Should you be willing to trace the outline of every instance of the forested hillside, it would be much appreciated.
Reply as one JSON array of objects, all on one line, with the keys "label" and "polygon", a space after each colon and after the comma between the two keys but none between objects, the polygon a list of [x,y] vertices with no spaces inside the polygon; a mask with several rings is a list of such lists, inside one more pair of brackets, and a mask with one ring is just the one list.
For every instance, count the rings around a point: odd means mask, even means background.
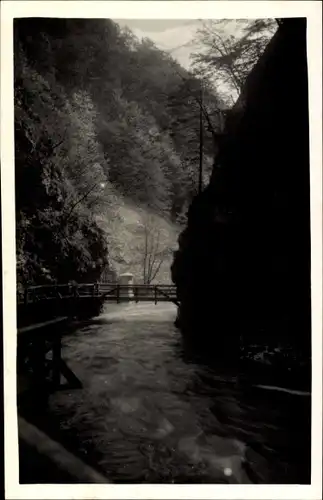
[{"label": "forested hillside", "polygon": [[[69,280],[96,280],[109,263],[108,249],[117,259],[118,249],[114,241],[117,220],[121,221],[117,229],[122,232],[122,215],[119,211],[120,200],[146,212],[140,223],[149,216],[149,223],[157,217],[176,227],[185,221],[186,209],[198,189],[199,122],[201,81],[183,69],[167,54],[161,51],[149,40],[138,41],[130,31],[122,30],[112,20],[62,19],[38,19],[15,19],[15,126],[17,237],[17,270],[19,283],[65,282]],[[211,88],[203,82],[203,114],[205,123],[203,137],[205,181],[210,174],[216,134],[221,127],[221,103]],[[155,244],[155,251],[165,255],[169,248],[159,250]]]}]

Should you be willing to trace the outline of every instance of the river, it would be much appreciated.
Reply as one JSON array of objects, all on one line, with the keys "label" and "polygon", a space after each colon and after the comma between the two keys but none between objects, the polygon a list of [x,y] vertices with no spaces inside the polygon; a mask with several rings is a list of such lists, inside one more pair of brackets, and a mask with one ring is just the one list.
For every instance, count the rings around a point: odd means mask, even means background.
[{"label": "river", "polygon": [[167,303],[151,304],[106,305],[101,316],[81,325],[73,332],[63,337],[63,358],[83,383],[83,389],[58,391],[50,396],[48,409],[52,419],[56,419],[63,436],[73,435],[77,453],[93,462],[113,483],[308,483],[310,479],[309,454],[310,430],[310,398],[300,394],[254,387],[252,383],[241,385],[236,375],[198,363],[185,355],[180,335],[173,324],[176,313],[175,306]]}]

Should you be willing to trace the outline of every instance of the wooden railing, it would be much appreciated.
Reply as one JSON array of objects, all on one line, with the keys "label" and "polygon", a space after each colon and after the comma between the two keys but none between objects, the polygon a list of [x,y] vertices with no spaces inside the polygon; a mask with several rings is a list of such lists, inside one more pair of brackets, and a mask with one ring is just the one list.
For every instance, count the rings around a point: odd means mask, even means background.
[{"label": "wooden railing", "polygon": [[18,293],[17,299],[18,303],[25,303],[36,302],[42,300],[46,300],[68,298],[87,296],[100,296],[99,284],[90,284],[81,284],[73,285],[69,284],[47,285],[32,286],[25,288],[24,293]]},{"label": "wooden railing", "polygon": [[152,301],[156,303],[159,301],[169,301],[178,305],[176,288],[175,285],[168,285],[164,284],[156,285],[137,285],[139,284],[131,285],[122,285],[118,284],[113,286],[105,285],[100,285],[99,288],[101,293],[105,296],[106,300],[115,301],[118,303],[122,301],[133,301],[137,302],[142,301]]},{"label": "wooden railing", "polygon": [[[81,382],[62,359],[61,352],[61,338],[71,318],[78,317],[93,317],[99,314],[104,301],[127,302],[151,301],[157,304],[158,301],[167,301],[179,305],[175,286],[166,284],[154,285],[126,285],[111,283],[100,284],[96,283],[71,285],[70,284],[35,286],[26,288],[23,294],[18,295],[18,340],[17,363],[18,371],[23,377],[26,365],[32,367],[32,383],[41,388],[43,384],[54,389],[61,388],[61,375],[67,380],[67,387],[81,387]],[[53,352],[48,361],[47,357],[49,351]]]},{"label": "wooden railing", "polygon": [[25,304],[43,301],[63,299],[82,298],[97,297],[105,300],[118,302],[131,301],[152,301],[156,303],[159,301],[170,301],[178,305],[176,286],[171,284],[157,284],[159,285],[135,284],[125,285],[113,283],[83,283],[74,285],[68,284],[31,286],[25,289],[23,293],[18,295],[17,300],[19,304]]},{"label": "wooden railing", "polygon": [[19,483],[30,482],[30,472],[37,471],[38,469],[37,463],[43,461],[45,465],[41,465],[41,470],[45,470],[48,475],[53,478],[54,483],[58,474],[62,477],[62,467],[64,472],[63,477],[69,476],[71,483],[99,483],[106,484],[111,482],[109,480],[69,451],[38,428],[18,415],[19,442],[23,444],[26,449],[31,451],[32,463],[28,463],[29,454],[21,454],[19,467],[22,478]]}]

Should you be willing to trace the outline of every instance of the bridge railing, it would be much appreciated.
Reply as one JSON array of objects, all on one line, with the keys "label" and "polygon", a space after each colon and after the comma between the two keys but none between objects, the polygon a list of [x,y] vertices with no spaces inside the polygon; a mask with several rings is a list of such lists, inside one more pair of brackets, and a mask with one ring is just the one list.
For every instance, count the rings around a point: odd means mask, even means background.
[{"label": "bridge railing", "polygon": [[23,303],[25,304],[37,302],[44,300],[84,297],[101,297],[118,302],[123,299],[139,301],[140,300],[152,300],[156,302],[159,300],[170,300],[174,302],[177,296],[176,290],[176,286],[171,284],[129,284],[125,285],[113,283],[81,283],[77,284],[38,285],[27,287],[23,293],[19,293],[17,299],[19,304]]},{"label": "bridge railing", "polygon": [[18,293],[18,303],[28,303],[33,302],[44,299],[56,299],[60,297],[68,294],[67,285],[40,285],[36,286],[27,287],[23,292]]},{"label": "bridge railing", "polygon": [[177,294],[175,285],[162,284],[158,285],[152,284],[128,284],[126,285],[114,285],[110,287],[106,286],[104,287],[100,286],[100,290],[107,300],[119,302],[125,300],[132,300],[138,302],[142,300],[153,301],[156,303],[161,300],[163,301],[167,300],[176,303],[177,299]]},{"label": "bridge railing", "polygon": [[84,283],[80,284],[71,284],[39,285],[26,287],[24,291],[17,294],[17,299],[18,303],[25,303],[25,304],[38,301],[55,299],[70,298],[80,296],[92,296],[99,295],[100,293],[98,284],[89,283],[89,284]]}]

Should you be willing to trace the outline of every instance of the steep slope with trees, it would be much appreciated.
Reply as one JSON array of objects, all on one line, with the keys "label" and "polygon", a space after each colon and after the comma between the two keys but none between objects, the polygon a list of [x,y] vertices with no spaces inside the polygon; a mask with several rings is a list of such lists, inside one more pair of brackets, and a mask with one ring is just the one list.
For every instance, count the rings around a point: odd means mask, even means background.
[{"label": "steep slope with trees", "polygon": [[[15,118],[18,281],[23,284],[56,281],[97,279],[108,264],[107,246],[114,222],[118,219],[118,197],[174,224],[183,223],[188,204],[197,191],[199,146],[197,138],[199,107],[196,91],[201,83],[181,67],[167,54],[158,50],[150,40],[138,41],[129,30],[121,30],[112,20],[62,19],[15,19]],[[213,148],[212,133],[222,127],[216,111],[222,104],[210,87],[204,85],[204,126],[205,183],[211,171]]]}]

